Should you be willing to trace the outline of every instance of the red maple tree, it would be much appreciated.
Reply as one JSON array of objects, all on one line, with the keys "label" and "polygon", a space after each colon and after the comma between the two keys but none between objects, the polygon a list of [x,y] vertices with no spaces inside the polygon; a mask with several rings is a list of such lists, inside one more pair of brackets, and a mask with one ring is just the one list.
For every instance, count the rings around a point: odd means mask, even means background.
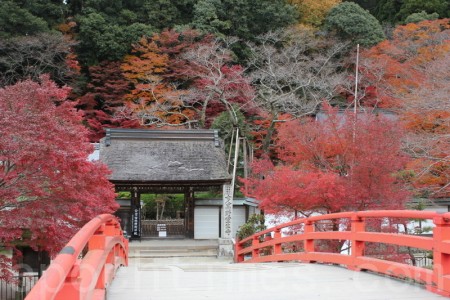
[{"label": "red maple tree", "polygon": [[132,128],[139,127],[139,123],[119,119],[115,117],[116,111],[124,106],[124,98],[130,88],[130,84],[122,74],[120,67],[120,62],[103,61],[98,66],[91,66],[88,68],[90,81],[86,86],[87,90],[85,94],[78,98],[77,108],[83,111],[84,115],[83,117],[90,130],[89,137],[91,141],[96,142],[104,136],[104,127],[115,127]]},{"label": "red maple tree", "polygon": [[403,207],[408,195],[402,183],[401,177],[394,175],[403,169],[407,158],[401,153],[400,142],[401,132],[396,122],[369,114],[358,114],[356,120],[354,115],[329,110],[325,119],[318,121],[312,120],[289,122],[280,126],[276,143],[279,161],[277,165],[273,165],[266,158],[255,163],[253,170],[254,177],[244,180],[250,195],[261,200],[261,207],[269,212],[290,214],[295,211],[308,215],[314,212],[327,213],[356,210],[379,209],[398,209]]},{"label": "red maple tree", "polygon": [[[88,161],[88,156],[94,149],[87,139],[87,129],[81,124],[82,116],[74,107],[74,103],[65,100],[69,91],[67,88],[59,88],[46,77],[41,77],[40,83],[28,80],[0,90],[0,242],[7,247],[13,247],[19,242],[37,249],[56,253],[82,225],[100,213],[111,213],[117,208],[113,186],[106,177],[109,173],[107,167],[98,163]],[[4,263],[7,257],[0,255],[0,263]],[[1,272],[0,276],[7,276],[8,272]]]}]

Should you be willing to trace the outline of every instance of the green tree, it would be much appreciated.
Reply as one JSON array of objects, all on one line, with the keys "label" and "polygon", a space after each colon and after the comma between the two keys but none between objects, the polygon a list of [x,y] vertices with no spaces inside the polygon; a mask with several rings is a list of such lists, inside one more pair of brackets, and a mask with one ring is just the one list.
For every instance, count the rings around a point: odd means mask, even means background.
[{"label": "green tree", "polygon": [[103,60],[120,60],[127,53],[131,50],[131,44],[135,43],[143,36],[150,36],[156,31],[181,25],[182,26],[191,22],[193,9],[195,0],[135,0],[131,1],[115,0],[111,1],[105,0],[87,0],[78,16],[80,45],[78,49],[80,54],[80,59],[83,63],[91,65]]},{"label": "green tree", "polygon": [[430,14],[437,13],[441,17],[448,17],[449,13],[450,5],[448,0],[429,0],[425,1],[421,0],[404,0],[402,5],[397,15],[397,19],[401,21],[405,20],[408,16],[414,13],[419,13],[423,11]]},{"label": "green tree", "polygon": [[83,14],[86,14],[87,9],[92,9],[101,14],[110,22],[114,24],[129,25],[136,22],[140,22],[151,26],[160,30],[170,27],[187,24],[191,21],[193,8],[196,0],[134,0],[130,1],[118,0],[89,0],[84,3]]},{"label": "green tree", "polygon": [[372,12],[375,8],[378,2],[380,2],[380,0],[352,0],[346,2],[353,2],[372,13]]},{"label": "green tree", "polygon": [[79,14],[82,10],[85,3],[85,1],[83,0],[66,0],[66,2],[69,12],[70,15],[74,16]]},{"label": "green tree", "polygon": [[0,38],[7,38],[15,36],[33,35],[37,33],[42,32],[49,31],[48,25],[46,21],[34,15],[27,10],[20,7],[13,1],[0,1]]},{"label": "green tree", "polygon": [[22,7],[22,9],[25,9],[35,16],[41,18],[46,21],[51,28],[63,22],[68,12],[67,7],[65,1],[59,0],[29,0],[25,1],[21,0],[12,0]]},{"label": "green tree", "polygon": [[194,8],[194,15],[195,17],[192,23],[193,26],[200,31],[218,34],[225,31],[230,29],[231,23],[229,20],[225,21],[220,20],[219,18],[224,15],[220,0],[199,0]]},{"label": "green tree", "polygon": [[153,31],[152,26],[139,23],[134,23],[128,26],[121,26],[118,24],[111,24],[104,15],[96,12],[92,12],[84,16],[78,18],[80,24],[78,37],[80,42],[78,49],[80,61],[86,64],[94,64],[99,61],[108,60],[114,61],[122,59],[125,54],[131,50],[132,43],[137,42],[142,35],[151,35]]},{"label": "green tree", "polygon": [[405,24],[412,23],[418,23],[422,21],[429,20],[434,20],[438,19],[439,15],[436,12],[429,14],[424,11],[421,12],[412,14],[407,17],[406,18],[404,22]]},{"label": "green tree", "polygon": [[192,20],[193,8],[196,0],[144,0],[142,7],[136,7],[136,11],[141,11],[140,14],[147,22],[156,28],[160,29],[169,28],[179,25],[184,25],[188,23]]},{"label": "green tree", "polygon": [[[430,0],[426,1],[420,0],[405,0],[401,1],[395,0],[379,0],[371,10],[373,14],[380,22],[395,23],[409,23],[405,20],[412,14],[420,13],[423,11],[428,14],[432,14],[437,13],[440,18],[450,17],[450,5],[448,0]],[[413,18],[417,19],[417,14]]]},{"label": "green tree", "polygon": [[232,106],[237,120],[232,120],[230,113],[226,111],[219,114],[214,120],[211,125],[211,129],[218,129],[221,138],[227,143],[233,142],[231,140],[234,129],[237,125],[240,131],[240,134],[247,138],[251,138],[250,133],[249,135],[250,130],[249,125],[246,121],[246,117],[237,105],[233,104]]},{"label": "green tree", "polygon": [[123,1],[121,0],[87,0],[84,7],[85,11],[88,10],[86,11],[94,10],[107,16],[113,17],[117,17],[117,16],[121,11],[123,8]]},{"label": "green tree", "polygon": [[365,10],[358,5],[352,2],[344,2],[332,8],[326,18],[325,23],[325,29],[335,31],[344,38],[351,39],[355,43],[361,44],[363,46],[372,46],[386,39],[381,26],[377,19],[366,10]]},{"label": "green tree", "polygon": [[265,219],[264,215],[260,214],[252,214],[247,221],[247,222],[240,227],[239,228],[236,234],[239,239],[240,240],[244,239],[256,233],[265,229],[266,229],[265,224]]},{"label": "green tree", "polygon": [[391,23],[396,23],[397,19],[397,14],[401,7],[401,3],[399,1],[393,0],[379,0],[375,7],[373,11],[373,15],[381,22],[386,23],[384,22]]},{"label": "green tree", "polygon": [[230,36],[236,36],[246,39],[251,39],[260,34],[286,26],[295,22],[297,15],[297,11],[292,5],[288,4],[283,0],[262,0],[258,1],[242,0],[224,0],[220,1],[216,0],[213,1],[199,0],[195,6],[192,24],[195,28]]}]

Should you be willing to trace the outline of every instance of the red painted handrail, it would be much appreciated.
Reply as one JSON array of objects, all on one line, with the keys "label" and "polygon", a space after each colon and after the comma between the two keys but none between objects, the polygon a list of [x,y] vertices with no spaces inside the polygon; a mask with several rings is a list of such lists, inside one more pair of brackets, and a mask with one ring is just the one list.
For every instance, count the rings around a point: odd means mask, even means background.
[{"label": "red painted handrail", "polygon": [[[25,300],[76,299],[105,299],[105,289],[111,282],[119,266],[123,265],[128,266],[128,240],[124,237],[117,218],[112,215],[105,214],[96,217],[85,225],[69,242],[60,252],[27,296]],[[87,245],[88,251],[81,259],[80,256]]]},{"label": "red painted handrail", "polygon": [[[427,289],[433,292],[450,297],[450,213],[441,214],[434,212],[407,210],[385,210],[383,211],[372,211],[350,212],[322,215],[299,219],[279,225],[257,233],[236,243],[235,250],[235,262],[242,263],[291,261],[316,262],[344,265],[349,269],[357,271],[366,270],[401,278],[408,278],[426,285]],[[364,255],[366,242],[387,244],[417,248],[433,252],[433,269],[428,269],[366,256]],[[431,219],[435,225],[432,237],[394,233],[366,232],[366,220],[379,218],[422,219],[422,220]],[[351,254],[324,252],[316,252],[315,245],[315,240],[346,240],[350,242],[351,248]],[[315,231],[315,224],[320,221],[332,220],[345,219],[351,224],[349,231]],[[284,243],[303,242],[303,252],[285,253],[282,247]],[[293,226],[300,227],[302,232],[291,235],[282,236],[282,229]]]}]

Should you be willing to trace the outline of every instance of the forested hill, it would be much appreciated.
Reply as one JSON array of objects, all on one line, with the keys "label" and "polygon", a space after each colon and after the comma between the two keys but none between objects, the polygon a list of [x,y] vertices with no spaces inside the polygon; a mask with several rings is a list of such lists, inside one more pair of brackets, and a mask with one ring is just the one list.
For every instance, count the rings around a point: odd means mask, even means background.
[{"label": "forested hill", "polygon": [[[416,178],[415,184],[422,194],[447,195],[450,179],[447,140],[450,112],[448,103],[450,59],[450,5],[448,0],[369,0],[351,1],[329,0],[78,0],[1,0],[0,8],[0,87],[10,86],[28,78],[40,82],[40,76],[47,74],[60,86],[68,85],[72,90],[66,101],[73,101],[84,115],[84,125],[89,128],[91,141],[97,141],[103,136],[105,127],[186,128],[219,128],[224,139],[229,141],[233,128],[238,127],[253,144],[259,155],[268,154],[275,162],[278,158],[277,135],[280,124],[315,116],[325,105],[345,110],[357,105],[359,110],[393,111],[407,134],[403,149],[413,159],[408,168],[414,171],[403,175]],[[357,43],[360,47],[357,69],[356,64]]]}]

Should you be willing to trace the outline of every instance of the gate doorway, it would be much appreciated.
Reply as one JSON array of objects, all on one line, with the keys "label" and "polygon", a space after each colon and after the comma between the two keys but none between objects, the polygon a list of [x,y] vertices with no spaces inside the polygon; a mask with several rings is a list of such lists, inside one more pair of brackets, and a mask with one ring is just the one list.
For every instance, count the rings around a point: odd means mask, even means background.
[{"label": "gate doorway", "polygon": [[142,216],[141,225],[143,238],[155,238],[159,237],[164,238],[185,238],[186,228],[185,211],[186,213],[185,194],[141,194],[142,212]]}]

